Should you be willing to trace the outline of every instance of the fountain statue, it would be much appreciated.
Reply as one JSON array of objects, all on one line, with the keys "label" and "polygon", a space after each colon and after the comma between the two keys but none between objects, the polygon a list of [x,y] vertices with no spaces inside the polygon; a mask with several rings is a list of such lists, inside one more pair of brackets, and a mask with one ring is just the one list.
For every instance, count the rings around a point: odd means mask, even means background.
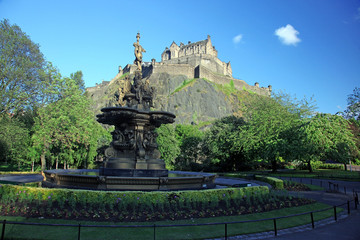
[{"label": "fountain statue", "polygon": [[154,130],[164,124],[174,123],[176,116],[172,113],[161,111],[151,111],[153,104],[153,96],[155,89],[150,86],[149,80],[142,79],[142,53],[147,51],[139,44],[140,34],[139,32],[136,37],[138,41],[133,44],[135,48],[135,59],[134,63],[137,67],[132,77],[126,76],[125,83],[120,91],[121,98],[118,102],[118,106],[108,107],[101,109],[102,113],[97,116],[97,121],[103,124],[114,125],[115,129],[112,133],[112,141],[109,147],[105,151],[105,160],[102,167],[98,170],[50,170],[44,171],[44,179],[42,183],[43,187],[58,187],[88,189],[109,190],[164,190],[197,189],[211,188],[215,187],[215,175],[204,173],[183,173],[170,176],[161,157],[156,141],[157,134]]},{"label": "fountain statue", "polygon": [[168,172],[165,167],[164,161],[160,159],[160,153],[157,148],[156,139],[157,135],[155,131],[162,124],[173,123],[175,118],[174,114],[168,112],[150,111],[153,106],[153,98],[154,88],[149,86],[149,82],[142,79],[141,65],[142,63],[142,52],[146,52],[139,42],[140,35],[138,32],[137,40],[134,44],[135,50],[135,59],[134,63],[137,67],[133,81],[129,81],[131,79],[126,77],[123,92],[126,107],[108,107],[101,110],[104,113],[97,115],[99,123],[114,125],[115,129],[112,133],[113,140],[110,145],[105,151],[106,160],[100,174],[110,176],[112,175],[117,176],[167,176]]}]

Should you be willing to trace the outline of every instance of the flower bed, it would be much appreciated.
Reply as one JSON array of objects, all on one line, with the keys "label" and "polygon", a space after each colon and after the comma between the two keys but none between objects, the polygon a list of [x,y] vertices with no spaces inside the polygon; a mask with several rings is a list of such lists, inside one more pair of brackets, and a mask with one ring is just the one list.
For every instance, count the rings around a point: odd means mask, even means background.
[{"label": "flower bed", "polygon": [[304,184],[291,181],[286,181],[285,179],[284,184],[284,189],[288,190],[289,191],[310,191],[311,189],[307,186]]},{"label": "flower bed", "polygon": [[270,192],[267,187],[256,187],[238,188],[218,189],[198,191],[154,192],[115,192],[60,189],[49,189],[10,185],[2,185],[0,188],[0,215],[12,215],[17,216],[54,218],[88,220],[111,221],[154,221],[168,219],[172,220],[179,219],[233,215],[253,213],[273,210],[285,207],[298,206],[314,202],[310,200],[291,197],[286,194]]}]

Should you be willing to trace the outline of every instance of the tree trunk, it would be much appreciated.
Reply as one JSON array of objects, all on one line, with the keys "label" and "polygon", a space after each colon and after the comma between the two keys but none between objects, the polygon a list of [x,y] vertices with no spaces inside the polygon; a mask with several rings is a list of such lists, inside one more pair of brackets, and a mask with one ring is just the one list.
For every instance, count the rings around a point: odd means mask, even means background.
[{"label": "tree trunk", "polygon": [[347,165],[348,164],[344,163],[344,170],[347,171]]},{"label": "tree trunk", "polygon": [[32,161],[31,167],[31,171],[34,172],[34,161]]},{"label": "tree trunk", "polygon": [[272,166],[272,172],[277,172],[277,164],[276,160],[272,160],[271,162]]},{"label": "tree trunk", "polygon": [[58,157],[56,157],[56,169],[58,169]]},{"label": "tree trunk", "polygon": [[308,169],[311,174],[313,172],[311,164],[311,162],[309,159],[308,164]]},{"label": "tree trunk", "polygon": [[41,161],[41,169],[42,171],[46,170],[46,163],[45,152],[44,150],[40,157]]}]

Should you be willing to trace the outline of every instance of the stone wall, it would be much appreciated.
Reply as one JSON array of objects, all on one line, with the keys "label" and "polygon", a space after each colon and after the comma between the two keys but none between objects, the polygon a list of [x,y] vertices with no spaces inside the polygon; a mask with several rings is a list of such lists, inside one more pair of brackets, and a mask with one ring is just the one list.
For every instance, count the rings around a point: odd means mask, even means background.
[{"label": "stone wall", "polygon": [[200,65],[204,66],[213,71],[220,74],[227,75],[231,77],[232,75],[232,71],[231,66],[229,63],[225,63],[218,59],[218,58],[208,54],[198,54],[196,55],[186,56],[175,58],[169,60],[165,60],[160,63],[165,64],[187,64],[193,67],[194,68]]},{"label": "stone wall", "polygon": [[215,84],[220,84],[224,85],[225,84],[229,84],[232,80],[234,83],[234,87],[238,90],[246,90],[252,92],[254,92],[260,95],[262,95],[269,96],[271,92],[271,86],[267,87],[269,88],[259,87],[258,84],[255,86],[248,85],[245,81],[237,79],[232,78],[228,76],[221,75],[213,72],[207,68],[203,66],[199,65],[195,70],[195,77],[198,78],[205,78],[212,82],[217,83]]},{"label": "stone wall", "polygon": [[153,73],[163,73],[163,72],[167,73],[171,75],[184,75],[188,77],[190,79],[194,78],[194,67],[192,67],[188,64],[170,64],[156,63],[154,67],[153,65],[152,72]]}]

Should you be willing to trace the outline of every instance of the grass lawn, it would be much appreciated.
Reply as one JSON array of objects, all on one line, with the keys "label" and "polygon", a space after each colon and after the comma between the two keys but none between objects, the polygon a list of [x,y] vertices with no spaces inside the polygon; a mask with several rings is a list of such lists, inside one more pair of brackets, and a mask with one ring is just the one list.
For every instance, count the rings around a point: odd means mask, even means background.
[{"label": "grass lawn", "polygon": [[277,177],[290,177],[309,178],[332,179],[338,180],[355,181],[360,181],[360,172],[352,171],[353,172],[343,170],[335,169],[317,169],[319,170],[315,170],[311,173],[310,174],[308,170],[295,170],[281,171],[281,170],[275,173],[271,172],[271,170],[259,171],[255,171],[241,172],[231,173],[235,178],[236,173],[245,174],[267,175]]},{"label": "grass lawn", "polygon": [[272,172],[267,173],[272,176],[294,177],[312,178],[333,179],[339,180],[356,181],[360,181],[360,172],[352,171],[353,172],[341,170],[325,169],[317,169],[319,170],[314,170],[313,173],[310,173],[306,170],[295,170],[286,172],[270,173]]},{"label": "grass lawn", "polygon": [[[81,227],[81,239],[153,239],[154,235],[153,224],[160,225],[193,224],[242,221],[271,218],[318,210],[328,208],[328,204],[316,203],[298,207],[290,208],[255,214],[244,215],[196,219],[172,221],[147,222],[127,223],[101,222],[86,222],[46,219],[27,219],[23,217],[0,217],[1,222],[5,219],[9,221],[61,224],[102,225],[116,225],[120,226],[129,225],[147,225],[150,227],[136,228],[110,228],[88,227]],[[5,230],[5,239],[77,239],[78,233],[78,227],[35,226],[29,225],[19,225],[7,224]],[[224,237],[224,224],[219,225],[180,227],[156,227],[155,234],[157,239],[196,239]],[[227,228],[228,232],[228,236],[235,235],[267,231],[273,231],[273,220],[269,220],[258,222],[250,223],[228,224]],[[306,224],[311,222],[310,214],[277,220],[277,228],[282,229],[300,225]],[[333,208],[324,212],[314,213],[314,217],[315,221],[333,216]],[[337,208],[338,213],[344,209]],[[0,228],[2,230],[2,223]]]},{"label": "grass lawn", "polygon": [[324,191],[325,189],[326,188],[322,187],[316,185],[308,184],[303,184],[310,188],[311,191]]}]

